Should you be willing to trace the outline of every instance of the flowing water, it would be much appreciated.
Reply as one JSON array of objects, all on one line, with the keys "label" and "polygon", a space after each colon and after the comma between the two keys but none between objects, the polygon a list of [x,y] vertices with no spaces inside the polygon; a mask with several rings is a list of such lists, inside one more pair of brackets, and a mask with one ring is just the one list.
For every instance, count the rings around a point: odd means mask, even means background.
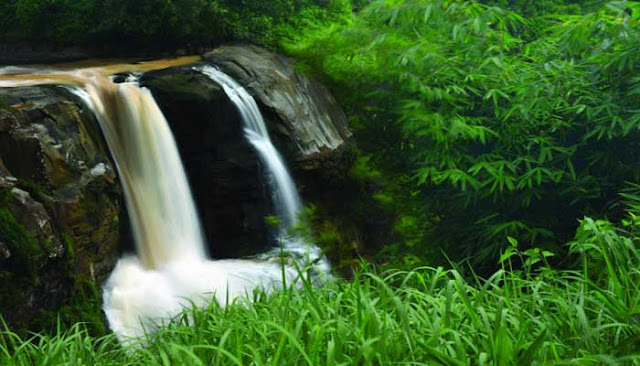
[{"label": "flowing water", "polygon": [[89,106],[96,114],[118,170],[127,202],[127,209],[131,220],[138,255],[142,264],[147,268],[155,269],[173,260],[200,260],[206,258],[204,241],[195,207],[175,141],[166,120],[148,89],[139,87],[133,82],[116,84],[103,77],[96,76],[88,79],[84,89],[73,89]]},{"label": "flowing water", "polygon": [[278,151],[272,143],[266,127],[265,122],[253,97],[241,86],[229,76],[216,68],[211,66],[204,66],[198,69],[221,86],[239,111],[244,124],[244,129],[246,138],[258,153],[259,157],[267,167],[270,174],[275,181],[272,185],[272,189],[278,217],[283,223],[284,229],[289,229],[297,223],[297,218],[301,208],[301,201],[294,183]]},{"label": "flowing water", "polygon": [[314,263],[314,267],[328,274],[329,264],[319,248],[305,243],[303,239],[292,233],[298,223],[302,205],[296,186],[286,167],[284,160],[271,141],[264,119],[255,100],[248,92],[231,77],[213,66],[204,66],[196,68],[221,86],[239,111],[244,124],[245,137],[254,148],[267,169],[277,215],[279,220],[282,224],[280,228],[279,241],[287,252],[296,254],[303,258],[310,263]]},{"label": "flowing water", "polygon": [[[141,72],[194,62],[194,57],[137,64],[111,64],[107,66],[83,65],[50,68],[0,68],[0,87],[9,87],[48,84],[63,84],[82,99],[97,117],[119,173],[134,234],[137,255],[121,258],[104,286],[104,308],[111,329],[123,340],[153,332],[161,325],[180,313],[185,305],[205,306],[214,298],[222,307],[230,300],[251,293],[257,286],[268,290],[282,286],[283,281],[290,283],[296,280],[298,273],[292,265],[283,266],[277,261],[231,260],[211,260],[207,258],[199,220],[174,138],[166,120],[149,90],[138,85],[135,77],[127,78],[126,82],[117,84],[112,82],[110,74],[127,71]],[[275,179],[274,190],[279,214],[287,230],[296,224],[301,205],[296,188],[278,152],[272,144],[255,101],[228,76],[222,85],[241,112],[248,138]],[[301,240],[287,238],[287,244],[292,252],[309,253],[322,260],[319,271],[328,273],[328,264],[317,247],[304,245]]]}]

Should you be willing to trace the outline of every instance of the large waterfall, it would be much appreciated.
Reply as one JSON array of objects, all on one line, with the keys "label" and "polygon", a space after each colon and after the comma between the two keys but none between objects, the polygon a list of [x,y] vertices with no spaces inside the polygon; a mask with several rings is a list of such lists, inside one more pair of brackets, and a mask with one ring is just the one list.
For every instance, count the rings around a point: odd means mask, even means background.
[{"label": "large waterfall", "polygon": [[[293,283],[299,274],[294,265],[283,264],[279,261],[251,260],[211,260],[207,258],[199,220],[174,138],[166,120],[149,90],[139,86],[134,78],[128,78],[125,83],[114,84],[109,75],[133,68],[129,65],[118,72],[118,66],[65,71],[33,70],[26,74],[9,76],[0,79],[0,86],[48,84],[66,84],[96,115],[116,165],[125,194],[126,203],[134,234],[137,255],[121,258],[104,286],[104,308],[111,329],[123,340],[151,333],[180,313],[185,306],[207,306],[214,298],[222,307],[232,300],[249,294],[258,286],[268,291],[282,286],[283,281]],[[302,253],[315,260],[316,272],[328,271],[328,264],[317,247],[304,245],[299,239],[285,237],[285,231],[295,225],[300,209],[300,200],[294,184],[279,154],[272,144],[255,101],[231,79],[220,76],[218,80],[241,111],[247,136],[276,180],[273,187],[278,209],[278,215],[285,224],[281,235],[291,252]],[[215,69],[207,69],[207,74],[213,77]],[[142,72],[150,69],[149,65],[140,68]]]}]

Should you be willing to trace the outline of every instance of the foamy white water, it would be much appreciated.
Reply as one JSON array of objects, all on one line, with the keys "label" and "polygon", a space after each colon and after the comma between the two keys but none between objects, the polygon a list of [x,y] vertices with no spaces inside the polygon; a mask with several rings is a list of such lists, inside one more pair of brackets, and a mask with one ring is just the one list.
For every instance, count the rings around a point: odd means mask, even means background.
[{"label": "foamy white water", "polygon": [[[257,262],[246,260],[187,260],[171,261],[156,269],[151,270],[143,266],[137,257],[126,257],[119,260],[115,268],[103,288],[104,308],[110,327],[117,335],[120,342],[126,342],[155,332],[184,310],[193,307],[206,308],[214,299],[222,308],[233,301],[249,301],[254,290],[259,289],[268,292],[283,287],[283,268],[281,264],[270,262]],[[295,283],[298,279],[298,273],[293,267],[285,266],[284,271],[286,284]]]}]

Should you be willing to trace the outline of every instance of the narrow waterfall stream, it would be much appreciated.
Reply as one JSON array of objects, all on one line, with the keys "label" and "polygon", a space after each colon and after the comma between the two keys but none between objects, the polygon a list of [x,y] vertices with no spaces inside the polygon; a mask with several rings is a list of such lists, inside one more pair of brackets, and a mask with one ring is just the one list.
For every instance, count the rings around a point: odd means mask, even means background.
[{"label": "narrow waterfall stream", "polygon": [[270,184],[277,216],[281,223],[278,240],[287,252],[296,254],[310,263],[314,263],[314,267],[324,273],[329,273],[330,265],[318,247],[304,243],[303,239],[292,233],[298,221],[302,205],[300,197],[295,184],[286,167],[284,160],[272,142],[263,117],[254,98],[240,85],[231,77],[213,66],[205,66],[195,68],[223,87],[224,91],[239,111],[244,124],[245,137],[257,152],[262,162],[266,165],[268,173],[268,180]]},{"label": "narrow waterfall stream", "polygon": [[271,141],[264,120],[254,99],[247,91],[228,75],[212,66],[205,66],[198,69],[204,74],[223,87],[225,92],[238,110],[244,123],[244,130],[246,138],[258,153],[259,157],[267,167],[269,174],[275,180],[271,184],[278,217],[283,223],[283,230],[291,229],[296,223],[301,209],[301,201],[294,183],[279,153]]},{"label": "narrow waterfall stream", "polygon": [[[101,68],[62,70],[33,70],[29,73],[16,75],[0,75],[0,86],[5,87],[51,84],[63,84],[84,101],[97,117],[116,165],[123,188],[138,255],[121,258],[103,287],[104,308],[110,327],[122,342],[152,333],[189,306],[206,307],[214,298],[222,307],[234,299],[251,293],[255,288],[260,287],[268,291],[281,287],[283,282],[292,283],[300,276],[295,267],[271,260],[211,260],[207,257],[200,223],[175,141],[168,124],[150,91],[138,85],[135,78],[127,78],[125,82],[116,84],[109,77],[116,72],[135,70],[131,64]],[[286,232],[296,224],[301,205],[296,188],[279,154],[271,142],[262,118],[253,98],[229,77],[220,81],[242,114],[248,139],[257,150],[276,181],[272,188],[277,199],[278,215],[285,224],[281,233],[286,250],[314,260],[314,269],[319,273],[328,273],[328,263],[318,248],[304,244],[299,238],[285,236]],[[277,257],[278,250],[273,252],[268,258]],[[141,71],[151,70],[147,64]]]}]

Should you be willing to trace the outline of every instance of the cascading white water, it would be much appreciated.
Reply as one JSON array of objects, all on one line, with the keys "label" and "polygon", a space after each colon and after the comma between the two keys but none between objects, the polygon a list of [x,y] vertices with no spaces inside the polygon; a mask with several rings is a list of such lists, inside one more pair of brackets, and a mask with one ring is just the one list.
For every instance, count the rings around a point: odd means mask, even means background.
[{"label": "cascading white water", "polygon": [[222,307],[229,301],[247,294],[258,286],[268,290],[282,286],[282,281],[293,282],[297,275],[293,268],[285,268],[285,278],[280,264],[242,260],[207,260],[199,222],[176,145],[167,122],[149,91],[139,87],[133,78],[122,84],[115,84],[104,78],[91,78],[84,89],[75,89],[75,93],[83,98],[98,117],[121,177],[137,245],[138,258],[124,258],[120,260],[104,287],[104,308],[111,327],[123,340],[152,332],[191,303],[200,307],[206,306],[213,296]]},{"label": "cascading white water", "polygon": [[183,260],[202,260],[206,258],[204,241],[195,207],[175,141],[167,122],[148,89],[138,87],[135,82],[116,84],[105,78],[94,76],[87,79],[86,89],[74,89],[96,114],[107,143],[116,163],[122,181],[139,257],[143,265],[148,268],[158,268],[170,261]]},{"label": "cascading white water", "polygon": [[243,121],[245,134],[247,139],[258,153],[275,182],[272,186],[278,218],[285,224],[283,229],[289,229],[297,223],[297,218],[301,208],[301,201],[294,183],[278,151],[272,143],[262,116],[255,100],[245,89],[229,76],[212,66],[204,66],[198,69],[204,74],[223,87],[224,91],[237,108]]},{"label": "cascading white water", "polygon": [[289,233],[298,222],[302,204],[295,184],[285,165],[284,161],[271,140],[263,117],[254,98],[240,85],[231,77],[213,66],[206,66],[195,68],[223,87],[224,91],[239,111],[244,124],[244,130],[246,138],[258,153],[260,158],[266,166],[270,176],[277,216],[282,223],[279,240],[286,250],[306,257],[310,262],[315,263],[316,269],[328,273],[330,267],[328,262],[318,247],[304,243],[302,239]]}]

